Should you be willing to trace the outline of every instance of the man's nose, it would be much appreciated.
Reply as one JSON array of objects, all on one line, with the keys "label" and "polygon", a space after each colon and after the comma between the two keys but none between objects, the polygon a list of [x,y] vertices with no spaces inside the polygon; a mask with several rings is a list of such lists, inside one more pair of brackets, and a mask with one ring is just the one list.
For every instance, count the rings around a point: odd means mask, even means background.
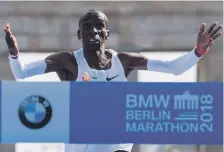
[{"label": "man's nose", "polygon": [[98,32],[96,28],[94,26],[91,31],[91,34],[96,35]]}]

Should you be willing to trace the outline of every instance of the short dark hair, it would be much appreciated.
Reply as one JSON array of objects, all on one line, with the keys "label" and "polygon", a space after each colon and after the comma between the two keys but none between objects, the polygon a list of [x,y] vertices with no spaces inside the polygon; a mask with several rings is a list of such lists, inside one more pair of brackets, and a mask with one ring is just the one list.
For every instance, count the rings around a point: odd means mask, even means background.
[{"label": "short dark hair", "polygon": [[104,15],[106,22],[106,26],[108,27],[108,19],[106,15],[105,15],[106,14],[101,11],[98,11],[94,9],[91,9],[89,10],[85,13],[79,18],[79,28],[81,23],[83,19],[83,18],[86,14],[93,13],[100,13]]}]

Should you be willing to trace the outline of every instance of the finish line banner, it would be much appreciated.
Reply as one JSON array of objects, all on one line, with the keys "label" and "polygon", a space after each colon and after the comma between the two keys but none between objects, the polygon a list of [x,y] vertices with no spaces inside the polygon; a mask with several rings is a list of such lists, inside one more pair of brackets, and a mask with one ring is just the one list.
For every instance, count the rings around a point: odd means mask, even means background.
[{"label": "finish line banner", "polygon": [[223,83],[135,83],[131,82],[127,83],[102,83],[54,82],[15,82],[3,81],[0,86],[1,92],[1,102],[0,106],[1,110],[1,120],[0,131],[1,143],[32,142],[46,142],[50,143],[55,142],[60,143],[98,143],[102,144],[123,143],[148,144],[208,144],[212,145],[223,144],[222,134],[223,136]]}]

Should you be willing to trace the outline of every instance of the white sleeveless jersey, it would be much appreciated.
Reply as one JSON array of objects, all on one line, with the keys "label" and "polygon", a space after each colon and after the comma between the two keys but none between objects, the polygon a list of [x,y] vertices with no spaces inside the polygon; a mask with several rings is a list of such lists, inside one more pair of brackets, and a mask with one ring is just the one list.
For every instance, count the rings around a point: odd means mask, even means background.
[{"label": "white sleeveless jersey", "polygon": [[78,65],[78,76],[76,81],[105,81],[109,82],[114,81],[127,81],[123,68],[123,67],[117,55],[117,54],[118,53],[113,50],[108,50],[112,55],[112,65],[110,69],[106,70],[99,70],[91,69],[88,64],[85,58],[83,53],[83,49],[82,48],[74,52],[75,57]]},{"label": "white sleeveless jersey", "polygon": [[[86,82],[91,81],[104,81],[108,82],[117,81],[127,81],[124,71],[123,67],[117,55],[117,54],[118,53],[113,50],[109,50],[112,55],[112,64],[110,69],[108,70],[95,70],[90,68],[85,58],[83,53],[83,49],[82,48],[74,52],[74,55],[76,59],[78,66],[78,76],[76,81]],[[133,144],[126,144],[75,144],[74,147],[75,152],[113,152],[117,150],[125,150],[129,152],[131,152],[131,151]]]}]

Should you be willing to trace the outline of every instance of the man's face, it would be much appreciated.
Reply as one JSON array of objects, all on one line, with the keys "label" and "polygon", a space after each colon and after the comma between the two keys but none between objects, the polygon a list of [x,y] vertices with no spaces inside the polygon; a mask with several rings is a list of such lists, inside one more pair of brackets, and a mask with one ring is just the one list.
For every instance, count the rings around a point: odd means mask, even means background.
[{"label": "man's face", "polygon": [[80,25],[80,34],[84,48],[90,48],[90,50],[96,49],[100,49],[101,46],[104,45],[105,41],[109,35],[108,36],[109,32],[107,29],[107,19],[106,19],[104,14],[97,12],[92,12],[85,14],[82,19]]}]

